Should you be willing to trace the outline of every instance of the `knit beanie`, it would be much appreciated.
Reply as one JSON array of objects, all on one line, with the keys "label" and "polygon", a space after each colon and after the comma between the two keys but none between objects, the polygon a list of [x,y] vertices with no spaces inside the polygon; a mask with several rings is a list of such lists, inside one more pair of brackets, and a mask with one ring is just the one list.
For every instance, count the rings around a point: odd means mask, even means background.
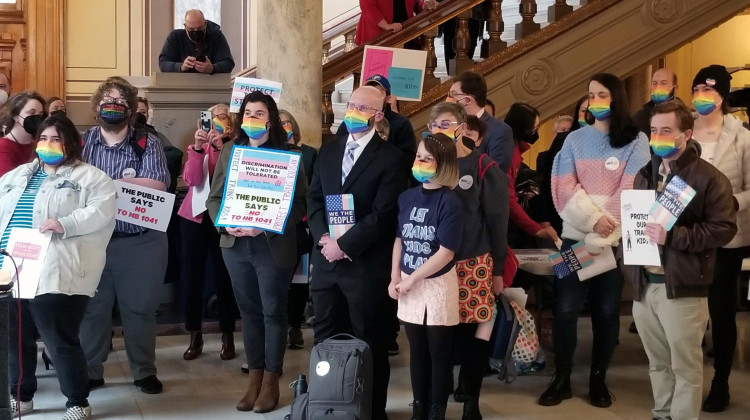
[{"label": "knit beanie", "polygon": [[711,65],[700,70],[695,77],[692,84],[692,88],[695,88],[697,85],[704,84],[716,90],[724,99],[728,98],[730,91],[730,81],[732,78],[725,67],[721,65]]}]

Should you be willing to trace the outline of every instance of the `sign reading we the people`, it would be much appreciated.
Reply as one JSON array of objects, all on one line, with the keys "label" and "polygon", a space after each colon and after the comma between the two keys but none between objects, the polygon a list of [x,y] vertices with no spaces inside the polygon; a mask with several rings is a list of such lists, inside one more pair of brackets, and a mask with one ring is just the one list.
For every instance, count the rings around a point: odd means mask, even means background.
[{"label": "sign reading we the people", "polygon": [[170,193],[119,180],[114,181],[117,194],[115,219],[143,227],[160,231],[166,232],[172,213],[175,195]]},{"label": "sign reading we the people", "polygon": [[234,146],[231,153],[232,157],[228,165],[223,197],[216,226],[254,228],[283,234],[291,207],[301,161],[301,156],[295,153],[267,150],[243,146]]}]

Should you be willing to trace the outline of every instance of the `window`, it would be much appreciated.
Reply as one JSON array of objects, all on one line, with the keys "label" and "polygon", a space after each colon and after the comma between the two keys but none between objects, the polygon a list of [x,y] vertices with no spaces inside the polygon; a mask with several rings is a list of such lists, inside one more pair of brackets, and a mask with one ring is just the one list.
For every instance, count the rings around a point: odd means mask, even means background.
[{"label": "window", "polygon": [[221,0],[174,0],[174,29],[184,29],[184,18],[187,11],[193,9],[198,9],[202,11],[206,19],[220,25],[221,23]]}]

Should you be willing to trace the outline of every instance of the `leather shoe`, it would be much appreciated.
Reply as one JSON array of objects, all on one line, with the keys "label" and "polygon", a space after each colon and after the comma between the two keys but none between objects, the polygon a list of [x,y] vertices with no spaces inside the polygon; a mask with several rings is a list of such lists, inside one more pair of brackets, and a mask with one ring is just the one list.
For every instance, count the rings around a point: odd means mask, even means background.
[{"label": "leather shoe", "polygon": [[702,409],[705,412],[714,413],[723,412],[728,406],[730,398],[728,386],[728,383],[718,383],[714,379],[709,393],[703,404]]},{"label": "leather shoe", "polygon": [[220,353],[220,360],[230,360],[236,358],[235,346],[234,342],[233,333],[222,333],[221,342],[222,340],[222,345]]},{"label": "leather shoe", "polygon": [[253,407],[253,411],[256,413],[266,413],[274,410],[278,404],[280,395],[279,386],[279,381],[280,377],[279,373],[264,371],[260,393]]},{"label": "leather shoe", "polygon": [[188,349],[184,352],[183,357],[184,360],[193,360],[201,354],[203,349],[203,345],[202,332],[199,331],[195,332],[191,332],[190,341]]},{"label": "leather shoe", "polygon": [[247,389],[245,394],[235,408],[239,411],[252,411],[255,403],[259,395],[264,375],[263,369],[253,369],[248,371],[249,375],[249,380]]},{"label": "leather shoe", "polygon": [[560,404],[563,400],[572,398],[572,394],[569,374],[556,374],[552,382],[546,391],[539,397],[539,404],[543,406],[554,406]]},{"label": "leather shoe", "polygon": [[589,390],[589,396],[591,404],[596,407],[605,408],[612,406],[612,396],[605,383],[606,371],[602,370],[592,370],[590,375]]},{"label": "leather shoe", "polygon": [[412,413],[411,420],[427,420],[426,411],[424,404],[420,401],[414,400],[412,404]]},{"label": "leather shoe", "polygon": [[142,392],[149,394],[160,394],[163,390],[163,385],[158,379],[155,375],[151,375],[139,380],[134,380],[134,385],[139,388],[140,388]]}]

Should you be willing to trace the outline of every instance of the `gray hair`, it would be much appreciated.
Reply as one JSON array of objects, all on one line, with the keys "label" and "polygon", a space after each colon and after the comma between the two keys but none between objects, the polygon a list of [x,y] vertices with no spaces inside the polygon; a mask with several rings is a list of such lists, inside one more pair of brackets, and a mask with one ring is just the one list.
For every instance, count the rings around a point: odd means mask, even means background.
[{"label": "gray hair", "polygon": [[560,122],[567,121],[571,123],[572,125],[574,122],[574,120],[572,116],[568,115],[560,115],[556,120],[553,126],[553,132],[557,132],[559,125]]},{"label": "gray hair", "polygon": [[464,108],[460,105],[456,103],[447,102],[443,102],[436,105],[431,109],[429,120],[434,121],[439,116],[444,113],[451,113],[456,119],[459,124],[466,123],[468,117],[466,112]]},{"label": "gray hair", "polygon": [[292,114],[289,111],[282,109],[279,110],[279,115],[284,114],[288,116],[290,121],[292,125],[294,144],[297,145],[301,142],[301,135],[299,126],[296,120]]}]

